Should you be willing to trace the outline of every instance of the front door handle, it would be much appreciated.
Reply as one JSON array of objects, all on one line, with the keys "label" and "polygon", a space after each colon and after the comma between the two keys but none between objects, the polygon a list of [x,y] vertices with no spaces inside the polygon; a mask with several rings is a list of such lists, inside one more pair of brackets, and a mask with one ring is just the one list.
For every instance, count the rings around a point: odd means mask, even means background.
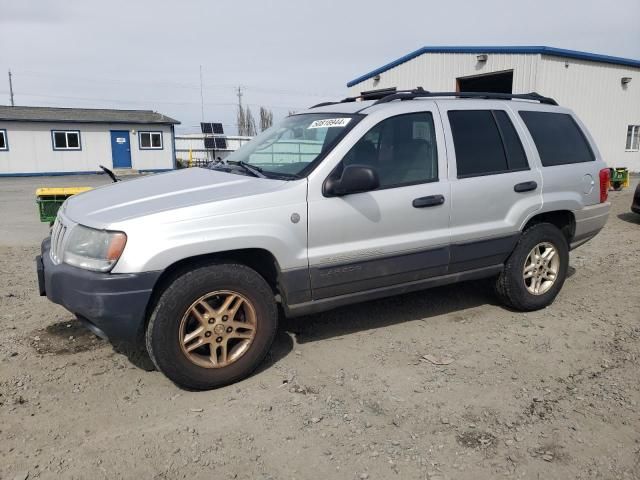
[{"label": "front door handle", "polygon": [[412,203],[413,207],[418,208],[422,208],[436,206],[444,204],[445,200],[444,195],[430,195],[432,196],[427,196],[414,199]]},{"label": "front door handle", "polygon": [[521,193],[535,190],[537,187],[537,182],[533,181],[527,181],[529,182],[524,182],[516,184],[514,187],[514,191],[518,193]]}]

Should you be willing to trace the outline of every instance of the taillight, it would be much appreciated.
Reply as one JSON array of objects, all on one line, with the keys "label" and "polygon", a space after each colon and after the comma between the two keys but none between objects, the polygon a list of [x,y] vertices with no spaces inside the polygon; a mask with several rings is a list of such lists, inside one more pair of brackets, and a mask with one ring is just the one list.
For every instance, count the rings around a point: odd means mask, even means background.
[{"label": "taillight", "polygon": [[608,192],[610,180],[610,170],[607,168],[600,170],[599,174],[600,186],[600,203],[606,202],[608,198]]}]

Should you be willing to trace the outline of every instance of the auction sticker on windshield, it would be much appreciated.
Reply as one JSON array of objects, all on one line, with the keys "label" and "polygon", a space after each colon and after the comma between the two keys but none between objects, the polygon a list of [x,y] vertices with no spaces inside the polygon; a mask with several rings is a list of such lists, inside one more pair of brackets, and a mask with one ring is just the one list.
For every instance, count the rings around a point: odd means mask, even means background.
[{"label": "auction sticker on windshield", "polygon": [[336,127],[344,127],[350,122],[351,118],[332,118],[326,119],[317,120],[311,123],[307,129],[321,128]]}]

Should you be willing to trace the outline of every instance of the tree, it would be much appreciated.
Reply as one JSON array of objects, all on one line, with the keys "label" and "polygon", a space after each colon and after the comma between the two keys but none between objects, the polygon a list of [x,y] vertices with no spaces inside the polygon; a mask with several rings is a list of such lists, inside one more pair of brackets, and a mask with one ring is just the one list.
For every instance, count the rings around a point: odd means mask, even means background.
[{"label": "tree", "polygon": [[246,129],[246,134],[244,135],[251,136],[255,136],[257,133],[256,125],[255,120],[248,106],[247,105],[245,113]]},{"label": "tree", "polygon": [[238,105],[237,118],[237,123],[238,135],[242,136],[247,134],[246,133],[246,118],[244,109],[241,104]]},{"label": "tree", "polygon": [[242,105],[238,105],[237,122],[238,131],[238,135],[243,136],[255,136],[257,132],[255,120],[249,107],[244,108]]},{"label": "tree", "polygon": [[273,123],[273,112],[264,107],[260,107],[260,130],[263,131],[271,127]]}]

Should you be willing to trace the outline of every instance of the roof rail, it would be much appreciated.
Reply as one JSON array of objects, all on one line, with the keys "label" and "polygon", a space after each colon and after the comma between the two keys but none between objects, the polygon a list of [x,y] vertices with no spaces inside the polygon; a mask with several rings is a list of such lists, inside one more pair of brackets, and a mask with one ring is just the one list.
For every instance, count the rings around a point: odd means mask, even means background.
[{"label": "roof rail", "polygon": [[359,97],[347,97],[339,101],[334,101],[322,102],[309,107],[309,109],[319,108],[320,107],[345,103],[355,102]]},{"label": "roof rail", "polygon": [[344,98],[343,100],[331,102],[323,102],[309,107],[309,109],[318,108],[324,106],[334,105],[342,103],[350,103],[359,100],[365,101],[370,100],[380,100],[392,95],[400,93],[405,93],[426,92],[420,87],[409,90],[397,90],[395,87],[382,89],[365,91],[358,96]]},{"label": "roof rail", "polygon": [[552,98],[543,96],[535,92],[523,94],[515,94],[484,92],[432,92],[424,90],[421,86],[411,90],[382,89],[363,92],[359,96],[349,97],[337,102],[323,102],[308,108],[311,109],[331,105],[354,102],[358,100],[376,100],[375,105],[386,103],[397,100],[410,100],[418,98],[453,97],[457,98],[511,100],[523,100],[536,101],[542,104],[553,105],[557,106],[559,104]]},{"label": "roof rail", "polygon": [[435,97],[475,98],[484,99],[515,100],[525,100],[536,101],[542,104],[555,105],[559,104],[552,98],[543,96],[535,92],[524,94],[514,94],[483,92],[427,92],[420,87],[410,91],[400,91],[377,100],[374,105],[386,103],[396,100],[411,100],[416,98]]}]

